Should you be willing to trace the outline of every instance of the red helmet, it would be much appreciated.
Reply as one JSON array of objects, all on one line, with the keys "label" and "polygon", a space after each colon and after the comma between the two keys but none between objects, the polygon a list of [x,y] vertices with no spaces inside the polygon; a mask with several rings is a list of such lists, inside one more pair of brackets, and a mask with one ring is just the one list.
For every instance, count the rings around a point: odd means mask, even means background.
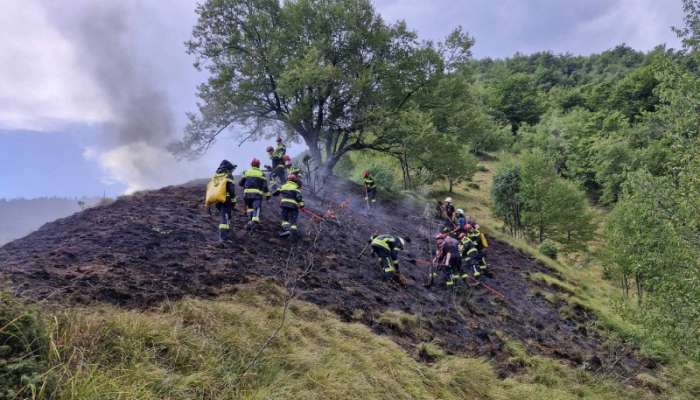
[{"label": "red helmet", "polygon": [[294,174],[290,174],[289,176],[288,174],[287,180],[290,181],[297,183],[299,183],[299,178]]},{"label": "red helmet", "polygon": [[466,224],[464,229],[466,230],[470,230],[472,229],[472,225],[470,224]]},{"label": "red helmet", "polygon": [[280,137],[279,136],[276,140],[277,143],[282,143],[282,138]]},{"label": "red helmet", "polygon": [[284,155],[283,160],[286,162],[291,162],[291,157],[288,155]]},{"label": "red helmet", "polygon": [[365,177],[368,177],[369,175],[369,171],[365,170],[363,173],[364,178]]},{"label": "red helmet", "polygon": [[260,167],[260,160],[256,159],[258,158],[253,158],[251,162],[251,166],[256,168]]},{"label": "red helmet", "polygon": [[268,152],[273,152],[274,150],[275,149],[271,146],[268,146],[266,149],[267,152],[270,153]]},{"label": "red helmet", "polygon": [[460,233],[458,238],[460,239],[458,240],[461,240],[465,238],[466,235],[463,231],[462,233]]}]

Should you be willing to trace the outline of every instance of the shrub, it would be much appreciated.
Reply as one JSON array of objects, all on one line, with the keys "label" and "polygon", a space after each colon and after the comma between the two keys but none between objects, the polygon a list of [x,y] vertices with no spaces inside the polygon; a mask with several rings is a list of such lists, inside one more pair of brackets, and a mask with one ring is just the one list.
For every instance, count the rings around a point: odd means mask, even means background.
[{"label": "shrub", "polygon": [[48,338],[44,324],[37,312],[6,293],[0,293],[0,400],[23,398],[27,398],[34,389],[39,386],[43,373],[47,370]]},{"label": "shrub", "polygon": [[539,249],[540,253],[552,259],[556,259],[558,254],[558,247],[554,242],[547,240],[545,240],[539,247]]}]

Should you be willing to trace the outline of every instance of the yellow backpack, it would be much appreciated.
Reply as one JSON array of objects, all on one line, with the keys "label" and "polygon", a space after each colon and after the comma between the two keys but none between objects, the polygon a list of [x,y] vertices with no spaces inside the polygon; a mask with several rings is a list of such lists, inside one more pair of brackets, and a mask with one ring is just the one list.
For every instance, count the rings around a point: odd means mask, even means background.
[{"label": "yellow backpack", "polygon": [[482,233],[480,233],[480,238],[483,248],[488,248],[488,242],[485,235]]},{"label": "yellow backpack", "polygon": [[227,184],[227,173],[220,173],[213,176],[208,183],[206,192],[205,201],[205,206],[208,207],[214,204],[223,203],[226,201],[227,192],[226,188]]}]

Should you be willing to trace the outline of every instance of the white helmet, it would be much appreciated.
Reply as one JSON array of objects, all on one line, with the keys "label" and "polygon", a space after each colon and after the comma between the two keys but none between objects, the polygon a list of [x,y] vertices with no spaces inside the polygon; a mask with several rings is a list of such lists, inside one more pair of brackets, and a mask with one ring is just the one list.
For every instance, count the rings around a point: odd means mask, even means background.
[{"label": "white helmet", "polygon": [[399,237],[399,240],[402,248],[405,248],[405,242],[403,238]]},{"label": "white helmet", "polygon": [[450,203],[453,201],[451,197],[447,197],[444,201]]},{"label": "white helmet", "polygon": [[462,209],[457,209],[456,212],[458,214],[462,214],[462,215],[464,214],[464,210]]}]

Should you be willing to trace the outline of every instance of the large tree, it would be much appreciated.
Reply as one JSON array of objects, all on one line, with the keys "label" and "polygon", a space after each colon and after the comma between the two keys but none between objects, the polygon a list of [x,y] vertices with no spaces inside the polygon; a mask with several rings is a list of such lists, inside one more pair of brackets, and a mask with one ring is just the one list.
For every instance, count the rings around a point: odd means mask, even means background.
[{"label": "large tree", "polygon": [[365,149],[385,150],[394,145],[371,130],[379,121],[405,108],[411,98],[455,65],[467,59],[473,41],[458,29],[440,46],[419,42],[415,33],[408,30],[403,22],[387,25],[375,11],[369,0],[268,0],[207,0],[196,9],[199,18],[187,47],[196,58],[196,66],[208,70],[210,78],[199,87],[199,112],[191,114],[185,137],[176,149],[182,152],[202,152],[227,128],[237,126],[252,137],[265,135],[267,128],[282,129],[293,137],[300,137],[305,141],[314,160],[328,172],[345,153]]}]

